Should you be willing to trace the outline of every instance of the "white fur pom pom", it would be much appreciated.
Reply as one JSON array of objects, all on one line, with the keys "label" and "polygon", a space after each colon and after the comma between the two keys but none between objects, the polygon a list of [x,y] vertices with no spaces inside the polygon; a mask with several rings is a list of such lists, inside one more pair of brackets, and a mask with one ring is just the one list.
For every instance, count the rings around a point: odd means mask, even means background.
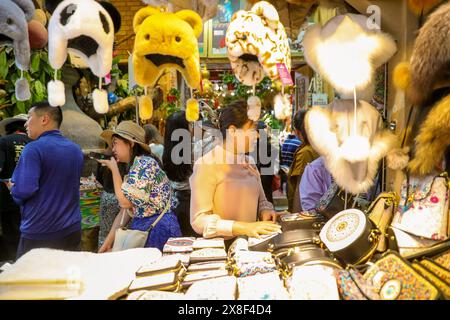
[{"label": "white fur pom pom", "polygon": [[256,96],[252,96],[248,98],[247,102],[248,108],[247,115],[250,120],[254,121],[258,121],[261,113],[261,103],[260,99]]},{"label": "white fur pom pom", "polygon": [[340,151],[343,158],[352,163],[367,160],[369,156],[371,147],[368,138],[361,136],[353,135],[355,136],[349,136],[340,147]]},{"label": "white fur pom pom", "polygon": [[48,82],[47,88],[48,94],[48,99],[50,106],[55,107],[60,106],[62,107],[65,103],[65,89],[64,84],[62,81],[58,80],[50,80],[52,81]]},{"label": "white fur pom pom", "polygon": [[287,96],[279,94],[275,96],[274,101],[274,105],[275,117],[280,120],[284,120],[290,116],[292,112],[292,107],[290,102]]},{"label": "white fur pom pom", "polygon": [[31,94],[29,84],[26,78],[22,77],[16,81],[15,84],[15,95],[18,101],[26,101],[30,99],[31,98]]},{"label": "white fur pom pom", "polygon": [[108,99],[106,90],[103,90],[95,89],[92,95],[94,108],[97,113],[102,114],[107,113],[109,109]]}]

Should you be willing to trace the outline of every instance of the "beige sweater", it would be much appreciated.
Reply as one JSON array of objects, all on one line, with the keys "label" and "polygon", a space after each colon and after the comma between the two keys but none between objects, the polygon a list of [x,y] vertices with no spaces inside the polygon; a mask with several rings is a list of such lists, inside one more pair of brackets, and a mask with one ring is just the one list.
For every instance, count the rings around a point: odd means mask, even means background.
[{"label": "beige sweater", "polygon": [[190,209],[191,219],[191,224],[194,230],[206,238],[220,236],[228,238],[233,236],[232,230],[234,221],[256,222],[258,213],[264,210],[273,210],[273,205],[266,199],[259,175],[242,164],[246,160],[255,163],[243,155],[235,155],[219,145],[201,158],[196,161],[190,181],[191,191],[191,205]]}]

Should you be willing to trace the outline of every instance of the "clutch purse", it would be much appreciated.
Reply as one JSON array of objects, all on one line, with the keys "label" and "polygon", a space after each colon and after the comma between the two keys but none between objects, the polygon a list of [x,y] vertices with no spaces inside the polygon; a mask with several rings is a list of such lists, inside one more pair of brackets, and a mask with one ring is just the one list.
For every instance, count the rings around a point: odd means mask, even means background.
[{"label": "clutch purse", "polygon": [[331,268],[315,265],[317,266],[305,266],[295,267],[291,277],[287,282],[288,290],[292,299],[297,300],[339,300],[339,294],[333,269]]},{"label": "clutch purse", "polygon": [[136,272],[136,276],[140,277],[145,276],[156,275],[154,274],[173,272],[177,272],[181,270],[182,266],[181,260],[176,256],[163,256],[161,259],[152,263],[144,265]]},{"label": "clutch purse", "polygon": [[281,228],[283,232],[299,229],[320,229],[323,225],[325,223],[325,219],[319,214],[313,211],[304,211],[302,212],[283,215],[279,217]]},{"label": "clutch purse", "polygon": [[439,298],[440,294],[439,290],[431,283],[419,273],[405,260],[398,254],[388,250],[380,259],[370,266],[364,275],[364,279],[368,281],[375,287],[378,288],[379,295],[382,300],[435,300]]},{"label": "clutch purse", "polygon": [[438,264],[447,269],[448,270],[450,270],[450,250],[449,250],[445,252],[437,255],[433,257],[433,261]]},{"label": "clutch purse", "polygon": [[238,285],[238,291],[239,295],[238,300],[289,300],[289,294],[286,288],[285,288],[278,272],[272,272],[270,273],[260,274],[253,276],[245,277],[237,279]]},{"label": "clutch purse", "polygon": [[449,186],[450,182],[446,172],[437,176],[428,176],[424,178],[407,178],[402,187],[401,200],[397,211],[393,219],[392,225],[396,228],[420,237],[436,240],[444,240],[448,238],[448,221],[449,199]]},{"label": "clutch purse", "polygon": [[237,282],[236,277],[232,276],[223,276],[223,277],[211,279],[203,281],[199,281],[192,284],[187,290],[185,295],[186,299],[193,300],[236,300],[236,294]]},{"label": "clutch purse", "polygon": [[248,252],[242,251],[235,255],[233,259],[233,265],[234,275],[240,278],[241,277],[253,276],[258,274],[262,274],[276,271],[276,266],[275,262],[270,253],[266,252]]},{"label": "clutch purse", "polygon": [[281,233],[276,235],[269,244],[268,247],[270,251],[276,251],[280,249],[298,246],[308,244],[320,244],[320,240],[318,236],[318,231],[311,229],[300,229],[296,230],[293,230]]},{"label": "clutch purse", "polygon": [[320,238],[323,243],[334,256],[346,264],[357,265],[369,260],[375,252],[378,245],[379,236],[380,232],[376,227],[366,216],[363,212],[357,209],[349,209],[341,212],[336,215],[325,224],[320,233]]},{"label": "clutch purse", "polygon": [[205,248],[199,250],[193,251],[190,255],[190,261],[193,263],[197,262],[210,261],[223,260],[227,260],[227,255],[225,251],[225,249],[213,248]]},{"label": "clutch purse", "polygon": [[425,258],[419,262],[421,264],[429,270],[435,274],[441,279],[447,283],[450,283],[450,271],[437,264],[433,261],[428,258]]},{"label": "clutch purse", "polygon": [[176,291],[178,287],[179,283],[179,279],[181,276],[179,272],[173,272],[169,273],[165,273],[149,276],[143,277],[139,277],[133,280],[128,288],[128,292],[132,292],[142,290],[149,290],[172,291]]},{"label": "clutch purse", "polygon": [[186,274],[186,275],[181,283],[182,287],[186,287],[190,286],[196,282],[204,280],[207,280],[221,277],[228,276],[228,271],[226,270],[212,270],[208,271],[190,273]]},{"label": "clutch purse", "polygon": [[163,248],[163,253],[189,253],[193,251],[193,246],[195,239],[194,237],[178,237],[176,238],[169,238]]},{"label": "clutch purse", "polygon": [[396,208],[397,202],[397,197],[395,193],[392,192],[388,193],[381,193],[372,203],[369,207],[366,213],[371,221],[376,225],[381,234],[380,237],[379,243],[377,247],[377,252],[383,252],[387,250],[387,230],[391,222]]},{"label": "clutch purse", "polygon": [[224,270],[228,267],[225,261],[216,261],[214,262],[202,262],[191,264],[187,269],[188,272],[209,271],[210,270]]},{"label": "clutch purse", "polygon": [[415,269],[425,278],[439,289],[446,300],[450,299],[450,285],[428,269],[416,260],[412,263],[413,268]]},{"label": "clutch purse", "polygon": [[194,250],[208,248],[225,248],[224,239],[222,238],[215,238],[211,239],[197,238],[194,242],[192,247],[193,247]]},{"label": "clutch purse", "polygon": [[335,270],[335,274],[340,295],[343,300],[381,300],[378,292],[378,288],[376,288],[363,278],[362,274],[352,268],[349,268],[344,270]]}]

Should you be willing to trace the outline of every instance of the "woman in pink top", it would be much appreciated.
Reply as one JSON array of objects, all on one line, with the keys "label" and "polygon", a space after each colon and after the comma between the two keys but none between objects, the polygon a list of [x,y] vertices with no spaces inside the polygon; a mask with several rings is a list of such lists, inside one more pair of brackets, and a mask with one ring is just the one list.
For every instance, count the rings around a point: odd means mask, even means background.
[{"label": "woman in pink top", "polygon": [[276,223],[276,213],[272,205],[265,197],[259,174],[252,158],[248,158],[245,154],[253,151],[258,134],[256,127],[257,123],[249,119],[247,115],[247,105],[245,101],[237,101],[222,110],[220,117],[220,130],[224,140],[201,158],[196,161],[190,181],[191,190],[191,224],[194,230],[205,238],[220,237],[230,238],[241,235],[254,237],[279,231],[280,227]]}]

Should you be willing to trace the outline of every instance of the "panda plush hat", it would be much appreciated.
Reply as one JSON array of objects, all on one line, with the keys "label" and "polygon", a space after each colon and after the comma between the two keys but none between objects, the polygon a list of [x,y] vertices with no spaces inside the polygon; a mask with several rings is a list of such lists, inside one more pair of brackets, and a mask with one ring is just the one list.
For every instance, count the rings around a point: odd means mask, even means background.
[{"label": "panda plush hat", "polygon": [[[49,22],[49,61],[52,67],[56,70],[61,68],[66,60],[68,53],[72,52],[84,59],[91,70],[99,79],[99,89],[95,89],[93,93],[94,109],[99,113],[106,113],[108,109],[107,92],[101,89],[101,78],[106,76],[110,72],[112,64],[114,35],[119,30],[121,21],[120,14],[113,5],[105,1],[83,0],[46,0],[46,8],[52,15]],[[61,106],[65,104],[64,84],[56,78],[55,70],[55,80],[48,82],[49,103],[53,106]]]},{"label": "panda plush hat", "polygon": [[[18,68],[23,72],[29,70],[30,60],[30,46],[27,23],[33,18],[35,8],[31,0],[0,0],[0,44],[5,43],[12,43],[14,48],[15,62]],[[31,96],[29,85],[26,79],[22,76],[15,84],[16,100],[23,101],[28,100]]]}]

